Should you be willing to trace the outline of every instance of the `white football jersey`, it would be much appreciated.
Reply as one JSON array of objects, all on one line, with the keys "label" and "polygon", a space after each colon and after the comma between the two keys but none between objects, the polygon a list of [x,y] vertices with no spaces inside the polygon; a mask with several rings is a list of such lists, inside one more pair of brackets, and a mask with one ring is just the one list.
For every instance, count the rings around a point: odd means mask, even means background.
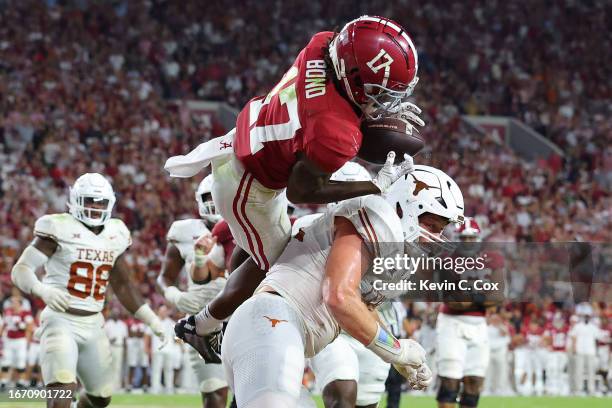
[{"label": "white football jersey", "polygon": [[108,280],[116,260],[131,244],[130,232],[122,221],[118,219],[110,219],[99,234],[94,233],[78,220],[68,213],[44,215],[35,222],[34,235],[53,239],[58,245],[57,250],[48,260],[44,266],[46,273],[43,279],[44,283],[66,291],[70,294],[70,307],[75,309],[98,312],[103,309]]},{"label": "white football jersey", "polygon": [[301,224],[298,233],[294,235],[283,252],[260,285],[274,288],[303,318],[305,331],[305,352],[307,357],[312,357],[333,340],[340,333],[340,327],[322,300],[321,287],[325,272],[325,266],[333,239],[334,219],[339,216],[347,218],[355,227],[362,238],[369,252],[375,257],[393,257],[403,251],[403,234],[400,221],[393,207],[381,197],[375,195],[347,200],[331,208],[320,217],[312,217],[309,225]]},{"label": "white football jersey", "polygon": [[[189,288],[194,285],[189,272],[194,261],[194,246],[196,242],[201,236],[210,232],[206,225],[205,219],[187,219],[173,222],[167,234],[167,242],[176,246],[180,253],[181,257],[184,261],[184,266],[181,273],[185,273],[188,279]],[[210,288],[210,300],[224,287],[226,281],[225,278],[218,278],[206,284],[206,288]]]}]

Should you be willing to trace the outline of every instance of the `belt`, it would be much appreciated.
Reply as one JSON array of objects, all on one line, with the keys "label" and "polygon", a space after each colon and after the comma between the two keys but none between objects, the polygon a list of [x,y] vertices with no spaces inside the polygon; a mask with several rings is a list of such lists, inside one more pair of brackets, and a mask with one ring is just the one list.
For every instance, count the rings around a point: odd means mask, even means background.
[{"label": "belt", "polygon": [[77,309],[72,308],[68,308],[66,311],[66,313],[67,313],[79,316],[91,316],[96,314],[100,312],[92,311],[88,311]]}]

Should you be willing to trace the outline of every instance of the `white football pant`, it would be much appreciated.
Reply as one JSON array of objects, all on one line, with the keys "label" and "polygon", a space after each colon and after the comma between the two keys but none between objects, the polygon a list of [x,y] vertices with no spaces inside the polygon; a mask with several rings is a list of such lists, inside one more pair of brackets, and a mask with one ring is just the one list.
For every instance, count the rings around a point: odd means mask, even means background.
[{"label": "white football pant", "polygon": [[294,408],[299,405],[302,380],[305,365],[304,346],[304,333],[301,320],[296,312],[280,296],[268,293],[258,293],[246,301],[234,312],[227,326],[222,345],[222,359],[228,383],[234,393],[239,408]]},{"label": "white football pant", "polygon": [[322,392],[326,385],[337,380],[351,380],[357,382],[357,398],[356,405],[363,406],[375,404],[379,402],[385,390],[385,383],[391,366],[358,341],[343,333],[314,357],[309,360],[315,376],[317,388]]},{"label": "white football pant", "polygon": [[441,313],[438,317],[436,327],[436,352],[437,370],[439,376],[454,379],[461,379],[466,376],[484,377],[489,363],[489,347],[488,332],[485,318],[478,316],[455,316]]},{"label": "white football pant", "polygon": [[267,189],[250,174],[246,172],[238,159],[233,155],[228,155],[212,162],[212,166],[214,178],[212,189],[212,195],[216,208],[228,224],[237,245],[247,252],[262,270],[268,270],[282,252],[290,237],[291,226],[287,211],[288,202],[284,190]]},{"label": "white football pant", "polygon": [[80,316],[54,311],[46,307],[41,314],[41,325],[36,334],[40,339],[40,355],[42,376],[45,385],[53,383],[74,383],[78,377],[87,394],[100,397],[110,397],[112,393],[113,375],[111,364],[112,360],[109,341],[103,329],[104,320],[101,312],[90,316]]}]

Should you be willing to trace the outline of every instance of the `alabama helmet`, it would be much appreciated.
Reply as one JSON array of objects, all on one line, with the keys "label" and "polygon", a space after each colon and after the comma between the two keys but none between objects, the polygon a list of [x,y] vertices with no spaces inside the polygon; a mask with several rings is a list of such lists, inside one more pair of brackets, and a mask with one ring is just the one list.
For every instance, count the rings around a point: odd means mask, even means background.
[{"label": "alabama helmet", "polygon": [[457,234],[460,240],[464,241],[465,240],[477,241],[481,241],[481,231],[480,227],[474,217],[465,217],[463,224],[457,224]]},{"label": "alabama helmet", "polygon": [[[116,199],[112,186],[106,178],[98,173],[87,173],[82,175],[78,178],[70,189],[69,194],[68,208],[71,215],[86,225],[92,227],[102,226],[110,219]],[[97,208],[90,205],[95,203],[104,205],[104,208]]]},{"label": "alabama helmet", "polygon": [[195,197],[198,207],[198,211],[201,218],[214,223],[218,222],[222,218],[220,214],[218,214],[211,194],[214,179],[212,174],[210,174],[201,181],[195,193]]},{"label": "alabama helmet", "polygon": [[334,37],[329,46],[330,57],[337,79],[350,100],[359,107],[369,117],[371,112],[382,109],[396,110],[411,94],[418,80],[418,53],[409,35],[399,24],[387,18],[365,15],[350,22]]}]

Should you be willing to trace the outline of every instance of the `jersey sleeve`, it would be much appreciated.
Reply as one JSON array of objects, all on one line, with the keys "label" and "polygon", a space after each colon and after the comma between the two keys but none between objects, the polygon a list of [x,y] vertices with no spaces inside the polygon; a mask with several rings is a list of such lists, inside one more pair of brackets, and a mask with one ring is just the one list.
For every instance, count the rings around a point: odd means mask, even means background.
[{"label": "jersey sleeve", "polygon": [[182,259],[186,259],[187,255],[185,252],[185,246],[180,244],[184,241],[183,237],[184,233],[183,223],[180,221],[174,221],[170,227],[167,234],[167,240],[168,244],[174,245],[178,250]]},{"label": "jersey sleeve", "polygon": [[49,238],[55,241],[58,241],[58,232],[56,218],[54,215],[44,215],[37,220],[34,227],[34,235],[40,237]]},{"label": "jersey sleeve", "polygon": [[132,243],[131,234],[129,230],[123,221],[118,219],[113,219],[112,221],[116,230],[118,238],[117,237],[120,247],[119,252],[122,253],[126,251],[130,247]]},{"label": "jersey sleeve", "polygon": [[176,221],[171,224],[171,225],[167,233],[166,238],[168,242],[169,243],[177,244],[180,240],[180,228],[179,223]]},{"label": "jersey sleeve", "polygon": [[211,233],[213,237],[216,237],[219,244],[223,244],[233,239],[229,226],[225,220],[220,220],[222,221],[217,222],[213,228]]},{"label": "jersey sleeve", "polygon": [[332,114],[320,114],[310,120],[304,131],[304,142],[303,147],[306,157],[311,161],[317,164],[320,169],[328,173],[333,173],[356,156],[361,145],[362,135],[358,125],[348,120]]},{"label": "jersey sleeve", "polygon": [[392,257],[399,253],[403,253],[403,233],[401,227],[401,223],[397,215],[391,206],[381,197],[377,195],[370,195],[372,196],[360,197],[342,202],[334,212],[334,216],[341,216],[347,218],[354,226],[362,238],[370,253],[377,257]]}]

